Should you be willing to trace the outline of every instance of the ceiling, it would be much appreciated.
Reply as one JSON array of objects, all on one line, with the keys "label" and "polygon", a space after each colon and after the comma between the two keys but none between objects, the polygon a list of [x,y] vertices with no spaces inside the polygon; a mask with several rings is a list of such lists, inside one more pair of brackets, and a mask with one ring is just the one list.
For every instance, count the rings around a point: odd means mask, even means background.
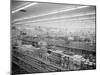
[{"label": "ceiling", "polygon": [[[53,20],[62,19],[66,19],[64,18],[69,19],[79,19],[77,18],[81,19],[79,18],[83,19],[87,19],[89,18],[91,19],[95,18],[95,13],[96,15],[95,10],[95,6],[91,6],[79,5],[69,4],[65,4],[49,3],[44,3],[34,2],[18,1],[12,1],[11,6],[12,15],[11,20],[12,18],[12,23],[17,24],[23,24],[36,22],[45,21]],[[26,10],[26,12],[23,12],[19,10]]]}]

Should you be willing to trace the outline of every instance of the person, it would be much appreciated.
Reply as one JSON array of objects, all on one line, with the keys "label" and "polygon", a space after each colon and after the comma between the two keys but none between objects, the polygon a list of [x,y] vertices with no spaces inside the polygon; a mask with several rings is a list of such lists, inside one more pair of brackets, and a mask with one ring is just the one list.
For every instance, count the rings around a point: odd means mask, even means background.
[{"label": "person", "polygon": [[68,68],[69,61],[69,57],[63,56],[61,58],[61,66],[64,68]]}]

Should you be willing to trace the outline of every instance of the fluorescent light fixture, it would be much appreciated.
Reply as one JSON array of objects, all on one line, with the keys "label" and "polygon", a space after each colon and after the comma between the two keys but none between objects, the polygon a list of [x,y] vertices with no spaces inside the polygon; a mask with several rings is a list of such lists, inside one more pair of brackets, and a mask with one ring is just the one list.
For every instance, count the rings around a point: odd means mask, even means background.
[{"label": "fluorescent light fixture", "polygon": [[30,23],[42,21],[54,20],[59,19],[63,19],[68,18],[66,19],[71,18],[83,16],[94,15],[96,14],[94,13],[88,13],[86,14],[80,14],[72,16],[68,16],[64,17],[66,16],[52,18],[43,19],[32,21],[22,22],[16,23],[14,24],[19,24]]},{"label": "fluorescent light fixture", "polygon": [[39,3],[31,3],[27,5],[20,8],[13,11],[11,12],[14,13],[15,13],[23,9],[25,9],[31,6],[38,4]]},{"label": "fluorescent light fixture", "polygon": [[12,11],[16,10],[29,4],[31,3],[29,2],[25,3],[24,3],[20,5],[15,8],[12,8]]},{"label": "fluorescent light fixture", "polygon": [[90,6],[81,6],[79,7],[78,7],[70,9],[65,8],[60,10],[56,10],[51,12],[42,14],[40,15],[29,17],[19,19],[15,19],[14,22],[17,21],[28,19],[39,17],[49,15],[59,13],[63,12],[68,11],[79,9],[88,7]]}]

